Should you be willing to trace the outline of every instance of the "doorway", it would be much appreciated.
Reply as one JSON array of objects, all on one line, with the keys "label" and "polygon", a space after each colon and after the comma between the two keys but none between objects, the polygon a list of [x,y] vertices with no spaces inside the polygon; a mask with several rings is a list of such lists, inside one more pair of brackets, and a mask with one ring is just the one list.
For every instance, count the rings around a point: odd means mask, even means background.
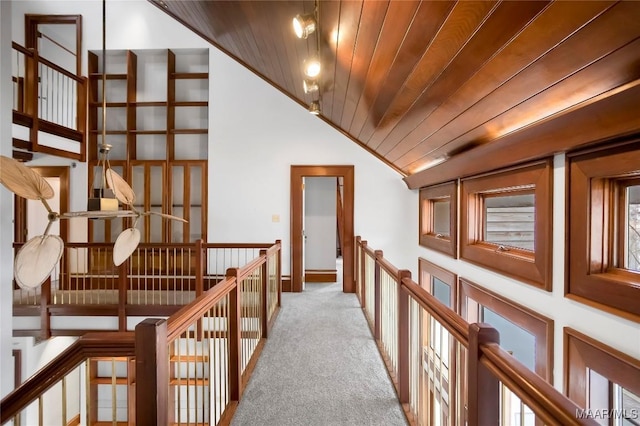
[{"label": "doorway", "polygon": [[303,230],[304,212],[303,181],[305,177],[327,177],[342,178],[343,184],[343,213],[338,219],[338,227],[341,244],[341,252],[343,260],[342,279],[344,292],[351,293],[355,292],[354,272],[354,166],[291,166],[291,227],[290,231],[291,247],[291,277],[292,291],[301,292],[303,288],[304,272],[303,261],[304,249]]},{"label": "doorway", "polygon": [[[36,200],[27,200],[21,197],[16,196],[15,205],[15,222],[14,234],[16,242],[25,242],[37,235],[42,235],[46,227],[48,220],[46,210],[40,201]],[[56,212],[63,213],[69,211],[69,168],[62,166],[53,166],[49,167],[36,167],[30,168],[38,173],[51,185],[54,190],[54,198],[48,201],[51,208]],[[61,220],[53,223],[49,234],[58,235],[66,242],[68,240],[68,220]]]}]

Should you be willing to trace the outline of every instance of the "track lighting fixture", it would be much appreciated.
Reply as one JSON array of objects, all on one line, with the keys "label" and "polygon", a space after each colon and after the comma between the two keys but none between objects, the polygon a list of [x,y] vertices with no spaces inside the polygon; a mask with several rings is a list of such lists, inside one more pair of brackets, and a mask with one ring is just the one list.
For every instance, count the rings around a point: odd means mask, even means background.
[{"label": "track lighting fixture", "polygon": [[321,65],[319,59],[315,56],[304,61],[304,74],[308,77],[313,78],[317,77],[320,73],[321,69]]},{"label": "track lighting fixture", "polygon": [[303,15],[299,14],[293,18],[293,26],[295,34],[299,38],[305,39],[316,30],[316,20],[313,14],[307,14]]},{"label": "track lighting fixture", "polygon": [[303,81],[303,85],[304,93],[306,94],[318,91],[319,89],[318,81],[315,79],[304,79]]},{"label": "track lighting fixture", "polygon": [[315,100],[317,101],[312,101],[312,102],[309,106],[308,111],[313,115],[319,115],[320,113],[320,106],[319,101]]}]

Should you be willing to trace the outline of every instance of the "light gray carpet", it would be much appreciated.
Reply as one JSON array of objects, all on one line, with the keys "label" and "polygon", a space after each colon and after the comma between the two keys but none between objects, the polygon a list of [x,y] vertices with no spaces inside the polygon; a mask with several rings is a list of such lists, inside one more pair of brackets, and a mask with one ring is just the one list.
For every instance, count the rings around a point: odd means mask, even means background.
[{"label": "light gray carpet", "polygon": [[342,293],[342,284],[307,284],[304,293],[283,293],[282,308],[235,414],[232,425],[236,426],[271,425],[275,426],[294,425],[379,425],[390,426],[407,424],[401,407],[355,295]]}]

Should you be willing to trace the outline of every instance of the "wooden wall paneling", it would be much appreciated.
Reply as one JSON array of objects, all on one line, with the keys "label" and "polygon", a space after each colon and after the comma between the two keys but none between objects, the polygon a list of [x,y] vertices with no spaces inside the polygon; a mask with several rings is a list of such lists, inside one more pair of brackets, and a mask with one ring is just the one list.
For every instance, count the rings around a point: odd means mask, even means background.
[{"label": "wooden wall paneling", "polygon": [[415,68],[404,83],[401,90],[390,105],[383,119],[383,123],[388,123],[377,130],[374,134],[376,150],[386,156],[390,150],[398,144],[404,143],[405,137],[412,129],[402,125],[402,120],[416,101],[433,83],[438,76],[455,57],[497,4],[496,2],[459,2],[454,5],[442,26],[441,30],[436,34],[431,44],[420,59]]},{"label": "wooden wall paneling", "polygon": [[341,118],[335,122],[344,129],[348,129],[353,119],[360,95],[364,87],[365,83],[364,79],[371,64],[374,52],[378,43],[378,35],[382,29],[382,26],[389,7],[390,1],[366,1],[363,3],[360,24],[356,38],[354,57],[351,64],[351,74],[349,78],[342,109],[343,109]]},{"label": "wooden wall paneling", "polygon": [[264,2],[239,2],[242,11],[244,15],[241,19],[241,22],[246,22],[247,28],[251,33],[257,47],[261,53],[261,57],[265,58],[266,70],[265,75],[269,78],[278,83],[284,88],[284,74],[279,62],[279,57],[276,49],[269,36],[271,25],[282,25],[282,23],[272,22],[273,16],[272,14],[269,20],[264,18],[270,14],[261,10]]},{"label": "wooden wall paneling", "polygon": [[491,13],[456,57],[438,77],[427,91],[411,106],[415,113],[404,119],[402,125],[412,129],[428,116],[470,78],[494,55],[495,51],[500,49],[519,33],[522,27],[547,6],[548,2],[544,1],[534,2],[502,2]]},{"label": "wooden wall paneling", "polygon": [[[333,76],[327,76],[333,80],[330,102],[325,102],[322,106],[322,112],[326,117],[330,117],[333,122],[340,122],[342,116],[344,101],[351,71],[353,64],[353,58],[357,40],[357,35],[358,29],[362,15],[363,4],[362,0],[352,1],[341,2],[338,23],[338,31],[335,36],[336,48],[336,56],[334,59],[335,66]],[[329,43],[333,42],[333,35],[336,30],[333,26],[328,28],[324,28],[325,34],[330,35]]]},{"label": "wooden wall paneling", "polygon": [[[384,138],[393,127],[395,121],[401,117],[406,110],[398,112],[389,110],[397,97],[403,97],[408,105],[412,105],[416,98],[411,98],[410,94],[402,90],[395,89],[404,86],[423,58],[427,57],[431,58],[430,48],[435,38],[442,30],[455,5],[453,1],[421,2],[407,33],[406,37],[397,53],[393,66],[389,71],[383,85],[385,89],[381,90],[374,104],[374,114],[369,116],[369,120],[359,135],[370,146],[376,150]],[[475,8],[480,3],[468,3]],[[469,25],[462,23],[461,28]]]},{"label": "wooden wall paneling", "polygon": [[[625,3],[631,6],[624,8],[612,8],[593,21],[588,26],[577,32],[491,93],[456,118],[455,125],[451,122],[432,135],[416,149],[396,161],[402,168],[428,152],[444,146],[442,153],[455,150],[463,144],[479,139],[489,139],[532,122],[640,77],[640,71],[632,65],[637,61],[638,41],[626,46],[640,35],[633,12],[633,3]],[[605,32],[615,21],[621,30],[614,32]],[[627,22],[623,22],[623,16],[630,16]],[[625,46],[621,51],[614,51],[620,46]],[[635,8],[640,11],[640,4]]]},{"label": "wooden wall paneling", "polygon": [[294,8],[287,4],[288,7],[278,7],[277,2],[258,2],[258,13],[265,16],[270,16],[270,23],[265,30],[268,30],[269,38],[274,41],[271,44],[275,50],[276,58],[282,73],[281,86],[290,93],[296,94],[296,88],[302,89],[302,80],[298,80],[294,81],[293,74],[290,70],[294,67],[295,63],[290,63],[289,49],[297,39],[293,31],[292,20],[295,15],[300,12],[293,12]]},{"label": "wooden wall paneling", "polygon": [[640,79],[626,85],[612,90],[542,121],[535,126],[529,126],[519,131],[511,133],[451,159],[445,163],[404,178],[409,188],[413,189],[453,179],[472,175],[524,161],[534,160],[556,153],[585,146],[623,135],[629,135],[640,131],[640,115],[636,114],[640,107]]},{"label": "wooden wall paneling", "polygon": [[[611,2],[582,2],[583,7],[577,8],[573,2],[554,2],[544,10],[506,46],[492,58],[472,77],[466,82],[451,96],[440,105],[427,119],[423,119],[417,127],[404,135],[400,133],[390,135],[388,139],[398,144],[386,153],[381,147],[381,152],[392,161],[395,161],[458,116],[520,72],[582,26],[585,22],[599,15],[610,6]],[[556,19],[559,15],[565,18],[561,20]],[[398,142],[400,135],[404,137]]]},{"label": "wooden wall paneling", "polygon": [[394,61],[395,54],[401,45],[405,35],[404,31],[400,30],[408,27],[412,21],[413,17],[417,10],[420,2],[416,1],[403,1],[399,2],[390,2],[379,37],[383,42],[376,45],[373,56],[364,81],[364,88],[358,101],[355,113],[352,122],[347,130],[352,135],[357,138],[372,111],[372,106],[386,77],[386,71]]},{"label": "wooden wall paneling", "polygon": [[[317,34],[320,51],[319,54],[322,68],[319,77],[319,85],[321,104],[321,113],[323,116],[330,117],[327,113],[331,111],[331,103],[333,99],[338,52],[338,46],[335,40],[332,32],[338,29],[337,24],[340,18],[341,1],[322,1],[318,2],[318,17],[319,21],[318,26],[321,32]],[[309,56],[313,55],[316,51],[317,47],[308,42]]]},{"label": "wooden wall paneling", "polygon": [[[271,25],[271,29],[273,36],[278,42],[279,54],[285,66],[285,70],[290,70],[284,74],[287,78],[287,88],[296,98],[305,100],[305,102],[309,102],[311,98],[309,95],[305,95],[302,83],[303,79],[303,75],[301,67],[302,61],[307,55],[307,41],[299,39],[295,36],[291,22],[295,15],[300,14],[313,13],[313,2],[303,2],[297,7],[293,7],[289,9],[277,8],[272,9],[280,14],[277,22],[283,22],[282,26]],[[318,30],[309,37],[315,40]]]}]

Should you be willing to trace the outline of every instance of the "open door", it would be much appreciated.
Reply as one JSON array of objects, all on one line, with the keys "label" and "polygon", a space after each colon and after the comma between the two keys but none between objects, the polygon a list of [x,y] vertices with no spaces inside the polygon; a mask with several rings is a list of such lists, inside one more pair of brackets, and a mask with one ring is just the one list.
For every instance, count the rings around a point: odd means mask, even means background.
[{"label": "open door", "polygon": [[354,166],[343,166],[329,165],[327,166],[291,166],[291,227],[290,231],[291,247],[291,275],[292,291],[301,292],[303,288],[303,277],[304,271],[303,256],[304,252],[303,219],[303,178],[313,176],[342,177],[344,186],[343,201],[343,222],[341,239],[342,245],[343,267],[343,292],[355,293],[354,270]]}]

